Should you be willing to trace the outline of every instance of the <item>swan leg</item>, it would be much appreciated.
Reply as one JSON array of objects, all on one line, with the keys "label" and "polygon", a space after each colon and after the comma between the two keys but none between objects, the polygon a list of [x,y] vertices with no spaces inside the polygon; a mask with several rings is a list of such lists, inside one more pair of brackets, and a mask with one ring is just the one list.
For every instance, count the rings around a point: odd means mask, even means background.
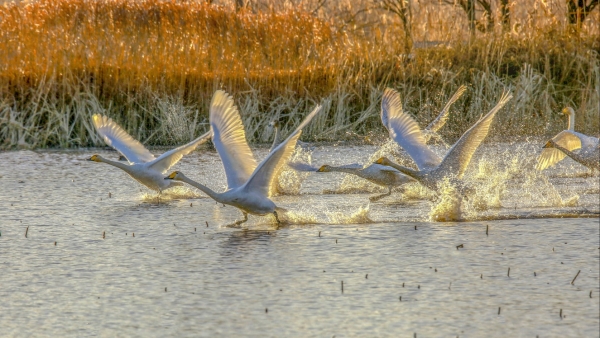
[{"label": "swan leg", "polygon": [[391,186],[388,186],[388,192],[380,195],[369,197],[370,201],[374,202],[380,200],[380,199],[388,196],[391,195],[392,190]]},{"label": "swan leg", "polygon": [[244,217],[244,218],[245,219],[234,222],[234,225],[239,226],[241,224],[246,222],[247,220],[248,222],[248,214],[246,212],[242,212]]},{"label": "swan leg", "polygon": [[279,230],[279,226],[280,227],[282,223],[279,219],[277,212],[278,211],[273,211],[273,214],[277,222],[277,227]]}]

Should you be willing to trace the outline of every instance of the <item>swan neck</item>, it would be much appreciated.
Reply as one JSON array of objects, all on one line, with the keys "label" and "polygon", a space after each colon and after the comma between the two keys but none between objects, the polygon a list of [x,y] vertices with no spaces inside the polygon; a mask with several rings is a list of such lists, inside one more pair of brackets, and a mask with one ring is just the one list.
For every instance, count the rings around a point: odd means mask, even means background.
[{"label": "swan neck", "polygon": [[218,202],[220,202],[220,194],[205,186],[201,184],[186,177],[181,177],[183,178],[179,178],[179,180],[189,184],[197,188],[206,194],[210,197]]},{"label": "swan neck", "polygon": [[568,130],[573,131],[574,131],[575,121],[575,114],[571,112],[569,112],[568,129]]},{"label": "swan neck", "polygon": [[117,167],[127,172],[130,172],[130,165],[126,164],[122,162],[117,161],[113,161],[102,157],[101,156],[97,156],[98,159],[100,159],[100,162],[106,163],[113,166]]},{"label": "swan neck", "polygon": [[419,171],[414,170],[410,168],[399,165],[394,163],[390,163],[389,166],[390,166],[406,175],[407,175],[415,179],[417,179],[421,176]]},{"label": "swan neck", "polygon": [[329,170],[336,172],[342,172],[347,173],[354,174],[360,170],[361,169],[349,168],[331,167],[331,169]]},{"label": "swan neck", "polygon": [[272,151],[280,144],[279,137],[279,129],[278,127],[274,127],[274,136],[272,145],[270,151]]}]

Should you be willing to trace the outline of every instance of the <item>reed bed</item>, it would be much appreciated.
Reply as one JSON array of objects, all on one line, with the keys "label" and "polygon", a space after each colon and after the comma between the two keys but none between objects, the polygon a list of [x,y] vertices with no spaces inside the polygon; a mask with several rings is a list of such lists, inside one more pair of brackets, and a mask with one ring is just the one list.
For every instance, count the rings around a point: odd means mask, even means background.
[{"label": "reed bed", "polygon": [[[281,119],[284,132],[291,129],[315,104],[323,102],[325,111],[306,128],[303,138],[313,140],[357,139],[368,142],[381,140],[386,136],[379,120],[380,94],[387,85],[402,92],[406,110],[424,124],[431,120],[460,85],[467,84],[470,90],[454,105],[448,125],[440,132],[450,140],[459,136],[482,114],[495,105],[503,90],[513,90],[515,97],[498,117],[494,135],[500,137],[549,135],[563,129],[567,123],[558,112],[565,106],[573,106],[577,113],[577,129],[588,134],[598,134],[600,115],[600,53],[598,11],[593,12],[581,28],[573,28],[552,11],[539,11],[514,20],[511,30],[503,33],[499,27],[487,33],[469,34],[457,8],[447,5],[442,12],[438,1],[420,3],[413,18],[415,43],[411,53],[406,53],[402,27],[393,15],[370,9],[349,17],[349,13],[359,13],[360,9],[348,3],[343,12],[340,8],[272,7],[235,10],[232,5],[193,1],[182,2],[117,0],[103,1],[67,0],[43,0],[0,5],[0,148],[30,147],[77,147],[103,144],[94,132],[90,116],[95,113],[108,114],[141,142],[153,145],[168,145],[183,142],[207,129],[208,107],[213,92],[220,88],[232,93],[241,111],[250,142],[267,142],[271,135],[266,126],[273,118]],[[540,6],[546,2],[531,0],[528,4]]]}]

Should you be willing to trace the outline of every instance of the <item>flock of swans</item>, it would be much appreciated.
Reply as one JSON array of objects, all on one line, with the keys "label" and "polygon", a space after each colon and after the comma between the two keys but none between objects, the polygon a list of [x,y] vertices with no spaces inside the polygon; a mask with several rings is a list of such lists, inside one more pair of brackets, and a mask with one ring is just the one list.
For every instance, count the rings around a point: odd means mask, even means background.
[{"label": "flock of swans", "polygon": [[[435,192],[439,191],[442,182],[449,182],[455,187],[459,197],[466,197],[471,188],[466,185],[462,178],[475,152],[487,135],[495,116],[512,97],[510,93],[504,93],[496,105],[461,136],[442,159],[426,145],[431,138],[441,138],[436,132],[447,122],[450,106],[466,91],[463,85],[452,97],[435,120],[422,130],[411,116],[403,112],[400,94],[391,88],[384,89],[381,106],[381,121],[388,131],[390,138],[405,151],[416,165],[416,169],[396,164],[384,156],[367,165],[351,164],[337,167],[326,165],[315,167],[298,163],[290,163],[290,159],[296,147],[310,148],[307,144],[298,142],[303,129],[322,108],[318,105],[284,141],[279,140],[278,121],[271,124],[275,131],[273,144],[267,156],[258,164],[248,145],[241,117],[232,97],[222,90],[217,90],[212,97],[209,115],[210,131],[190,142],[156,157],[110,118],[100,115],[93,115],[93,123],[98,133],[108,145],[117,150],[128,162],[109,160],[98,155],[92,156],[87,160],[106,163],[121,169],[137,181],[160,194],[166,189],[186,183],[202,191],[217,202],[233,206],[243,211],[243,219],[233,223],[237,226],[248,220],[248,214],[261,215],[272,214],[278,224],[282,224],[277,211],[283,211],[270,198],[279,174],[285,166],[301,171],[331,172],[336,171],[355,175],[388,189],[387,193],[370,198],[373,202],[391,194],[392,188],[416,181]],[[600,170],[600,146],[598,138],[584,135],[574,131],[574,110],[566,107],[562,112],[570,117],[568,127],[546,143],[538,160],[537,169],[542,170],[554,165],[567,156],[592,169]],[[200,183],[194,181],[177,170],[165,176],[170,167],[209,139],[211,139],[222,161],[227,180],[227,189],[223,192],[217,192]]]}]

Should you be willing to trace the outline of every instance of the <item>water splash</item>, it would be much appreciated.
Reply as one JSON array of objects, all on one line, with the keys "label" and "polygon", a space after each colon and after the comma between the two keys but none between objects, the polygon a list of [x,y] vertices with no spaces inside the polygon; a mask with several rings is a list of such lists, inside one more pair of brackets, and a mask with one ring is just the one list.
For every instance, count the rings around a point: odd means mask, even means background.
[{"label": "water splash", "polygon": [[370,209],[368,204],[367,206],[360,206],[358,210],[354,212],[349,214],[346,212],[327,212],[328,222],[326,223],[333,224],[362,224],[373,223],[374,221],[370,219],[369,214]]},{"label": "water splash", "polygon": [[[271,196],[286,195],[299,195],[303,181],[312,173],[308,172],[302,172],[294,170],[286,165],[281,171],[271,186]],[[299,163],[312,164],[312,150],[305,150],[301,147],[297,147],[291,157],[289,162]]]},{"label": "water splash", "polygon": [[194,199],[203,197],[207,196],[197,190],[190,188],[187,186],[176,186],[161,192],[163,193],[159,195],[156,191],[142,193],[141,198],[142,201],[152,203],[156,203],[159,197],[161,202],[183,199]]}]

